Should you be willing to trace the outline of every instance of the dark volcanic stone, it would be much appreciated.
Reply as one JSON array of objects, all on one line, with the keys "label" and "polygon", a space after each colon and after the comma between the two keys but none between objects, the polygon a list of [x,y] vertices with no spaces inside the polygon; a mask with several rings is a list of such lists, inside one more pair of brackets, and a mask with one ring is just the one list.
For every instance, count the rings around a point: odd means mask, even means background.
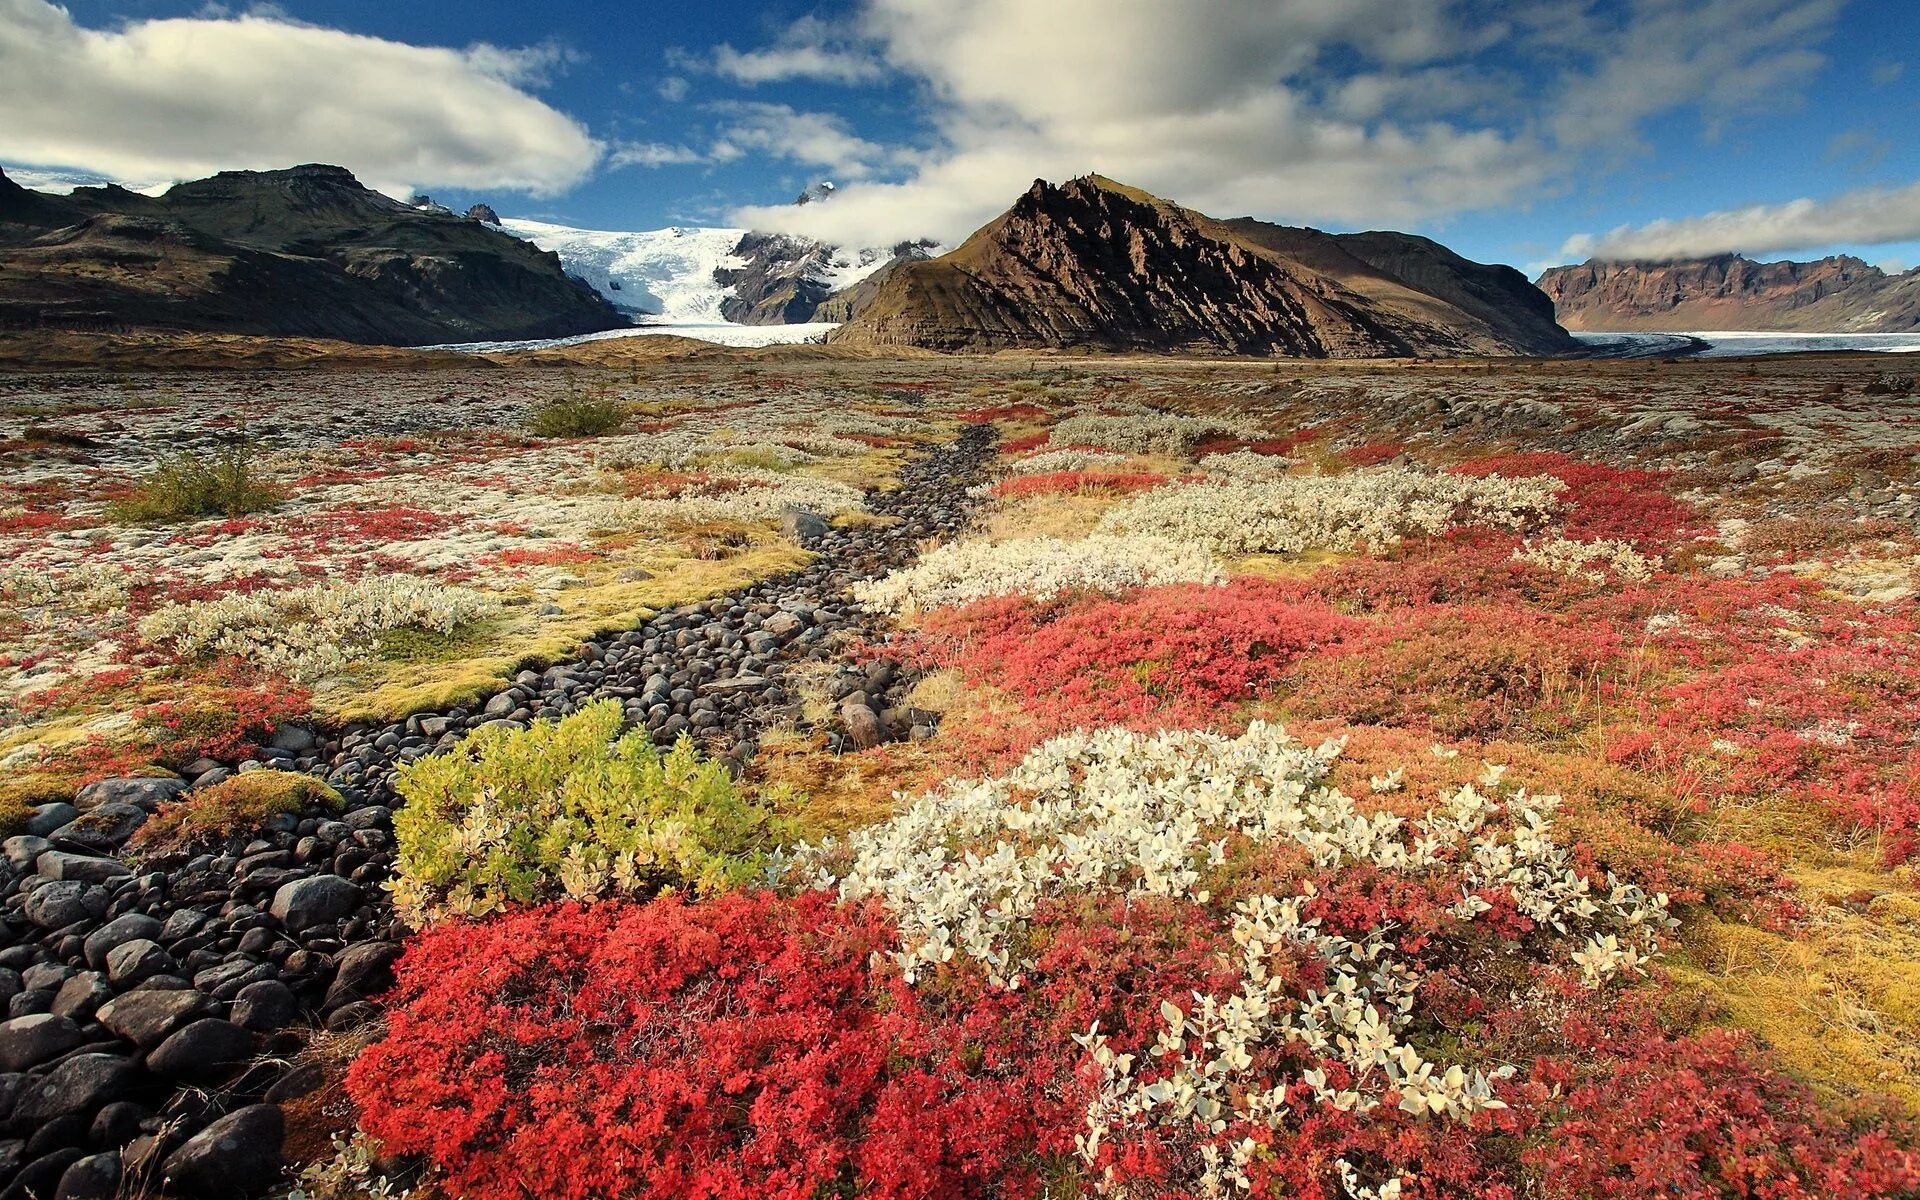
[{"label": "dark volcanic stone", "polygon": [[183,1022],[208,1010],[209,1002],[206,996],[195,990],[157,990],[143,989],[123,994],[102,1007],[97,1015],[100,1023],[110,1031],[144,1048],[158,1044],[166,1035]]},{"label": "dark volcanic stone", "polygon": [[54,1200],[111,1200],[116,1195],[120,1178],[120,1155],[116,1152],[93,1154],[74,1162],[61,1176]]},{"label": "dark volcanic stone", "polygon": [[156,1074],[195,1081],[211,1081],[224,1077],[252,1056],[253,1036],[245,1030],[225,1020],[214,1018],[204,1018],[183,1026],[150,1052],[145,1065]]},{"label": "dark volcanic stone", "polygon": [[162,1169],[162,1179],[171,1192],[198,1200],[244,1200],[259,1193],[275,1182],[281,1172],[284,1119],[279,1106],[261,1104],[244,1107],[214,1122],[167,1157]]},{"label": "dark volcanic stone", "polygon": [[172,778],[125,777],[97,781],[81,788],[74,801],[76,807],[83,812],[93,810],[105,804],[114,803],[131,805],[150,810],[160,804],[176,798],[187,786],[184,780]]},{"label": "dark volcanic stone", "polygon": [[361,893],[357,885],[336,875],[318,875],[284,884],[275,892],[270,911],[289,931],[298,931],[346,916],[358,905]]},{"label": "dark volcanic stone", "polygon": [[53,1059],[81,1044],[84,1039],[78,1026],[66,1017],[44,1013],[18,1017],[0,1024],[0,1071],[23,1071]]},{"label": "dark volcanic stone", "polygon": [[16,1103],[14,1114],[16,1120],[34,1122],[87,1111],[124,1094],[135,1078],[135,1069],[129,1060],[113,1054],[89,1053],[71,1056],[45,1075],[31,1081]]}]

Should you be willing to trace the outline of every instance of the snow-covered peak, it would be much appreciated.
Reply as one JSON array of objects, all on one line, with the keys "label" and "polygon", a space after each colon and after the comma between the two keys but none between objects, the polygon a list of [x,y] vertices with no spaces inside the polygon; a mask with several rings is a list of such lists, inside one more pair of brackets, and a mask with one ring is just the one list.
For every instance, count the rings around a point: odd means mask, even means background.
[{"label": "snow-covered peak", "polygon": [[724,323],[721,307],[731,291],[716,280],[716,270],[741,268],[747,264],[733,253],[746,231],[732,228],[682,227],[632,232],[586,230],[511,217],[501,221],[499,228],[558,254],[567,272],[582,278],[623,311],[676,323]]}]

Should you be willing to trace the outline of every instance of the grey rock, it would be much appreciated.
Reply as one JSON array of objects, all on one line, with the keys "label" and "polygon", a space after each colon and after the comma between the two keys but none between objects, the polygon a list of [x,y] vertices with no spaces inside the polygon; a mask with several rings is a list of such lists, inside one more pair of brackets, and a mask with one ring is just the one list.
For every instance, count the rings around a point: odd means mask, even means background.
[{"label": "grey rock", "polygon": [[155,941],[143,938],[122,943],[107,954],[106,964],[108,979],[118,988],[127,988],[152,976],[173,974],[179,969],[177,963],[167,951]]},{"label": "grey rock", "polygon": [[275,731],[268,741],[270,747],[294,754],[304,754],[314,749],[319,742],[311,730],[303,726],[290,724],[281,727]]},{"label": "grey rock", "polygon": [[375,941],[356,944],[341,953],[334,978],[323,1003],[323,1008],[330,1010],[355,1001],[369,999],[382,993],[393,984],[392,965],[402,952],[400,946],[393,942]]},{"label": "grey rock", "polygon": [[112,802],[99,805],[48,835],[57,847],[105,852],[119,848],[148,818],[147,810],[135,805]]},{"label": "grey rock", "polygon": [[186,781],[176,778],[154,777],[125,777],[96,781],[80,789],[74,803],[83,813],[107,804],[127,804],[150,810],[165,802],[175,799],[186,789]]},{"label": "grey rock", "polygon": [[139,939],[172,940],[164,936],[164,926],[153,917],[137,913],[127,913],[112,919],[87,936],[83,946],[83,952],[87,965],[95,969],[105,969],[109,952],[122,944]]},{"label": "grey rock", "polygon": [[45,929],[62,929],[92,914],[93,905],[89,903],[89,893],[93,886],[77,881],[54,881],[34,889],[27,897],[23,906],[24,915],[32,923]]},{"label": "grey rock", "polygon": [[136,1076],[135,1068],[129,1060],[114,1054],[88,1053],[69,1057],[43,1076],[30,1082],[15,1105],[14,1118],[21,1121],[34,1122],[85,1112],[122,1095],[130,1088]]},{"label": "grey rock", "polygon": [[63,982],[53,999],[51,1011],[56,1015],[78,1021],[91,1020],[100,1006],[112,998],[114,993],[103,973],[96,971],[82,971]]},{"label": "grey rock", "polygon": [[0,849],[13,867],[23,872],[33,870],[38,856],[50,849],[53,844],[43,837],[24,834],[5,839],[0,845]]},{"label": "grey rock", "polygon": [[40,855],[36,865],[36,872],[45,878],[56,880],[75,880],[87,883],[104,883],[115,878],[132,874],[131,868],[114,859],[56,849],[50,849]]},{"label": "grey rock", "polygon": [[271,1032],[290,1025],[298,1014],[298,1002],[293,992],[279,980],[268,979],[250,983],[239,991],[234,999],[229,1018],[237,1027],[258,1032]]},{"label": "grey rock", "polygon": [[162,1168],[163,1181],[174,1193],[206,1200],[242,1200],[263,1191],[277,1180],[282,1169],[284,1119],[279,1106],[262,1104],[241,1108],[209,1125],[166,1158]]},{"label": "grey rock", "polygon": [[60,1178],[53,1200],[111,1200],[117,1194],[120,1177],[120,1157],[117,1151],[95,1154],[82,1158],[68,1166]]},{"label": "grey rock", "polygon": [[65,802],[53,802],[35,806],[33,816],[27,821],[26,830],[27,835],[43,837],[68,824],[79,817],[81,811],[73,805]]},{"label": "grey rock", "polygon": [[780,529],[786,536],[802,543],[816,541],[826,536],[830,529],[828,523],[818,515],[795,508],[790,507],[783,510],[780,517]]},{"label": "grey rock", "polygon": [[342,918],[358,906],[361,894],[358,886],[336,875],[318,875],[285,883],[275,893],[269,912],[289,930],[297,931]]},{"label": "grey rock", "polygon": [[147,1069],[164,1076],[198,1082],[212,1082],[228,1075],[252,1056],[254,1047],[253,1035],[228,1021],[215,1018],[204,1018],[182,1026],[148,1054],[146,1062]]},{"label": "grey rock", "polygon": [[198,990],[177,990],[141,989],[126,993],[103,1005],[96,1016],[100,1024],[113,1033],[143,1048],[156,1045],[175,1028],[192,1018],[208,1013],[211,1001]]},{"label": "grey rock", "polygon": [[26,1070],[52,1060],[81,1044],[84,1039],[78,1025],[66,1017],[45,1013],[19,1017],[0,1023],[0,1071],[14,1072]]}]

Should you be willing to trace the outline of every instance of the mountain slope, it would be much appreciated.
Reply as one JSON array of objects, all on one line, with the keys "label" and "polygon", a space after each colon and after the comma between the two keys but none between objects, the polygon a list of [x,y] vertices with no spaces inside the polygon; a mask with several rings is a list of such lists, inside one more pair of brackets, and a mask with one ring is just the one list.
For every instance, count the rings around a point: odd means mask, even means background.
[{"label": "mountain slope", "polygon": [[1650,331],[1910,332],[1920,329],[1920,269],[1891,276],[1855,257],[1835,256],[1812,262],[1759,263],[1734,254],[1663,263],[1596,262],[1553,268],[1540,275],[1539,287],[1551,298],[1561,321],[1570,329],[1629,332]]},{"label": "mountain slope", "polygon": [[1059,348],[1309,357],[1365,357],[1486,353],[1555,353],[1574,349],[1574,342],[1553,323],[1545,302],[1516,272],[1470,263],[1428,241],[1396,234],[1338,236],[1244,219],[1219,221],[1096,175],[1057,186],[1039,180],[1010,209],[941,259],[893,265],[864,309],[831,338],[849,345],[908,345],[947,350]]},{"label": "mountain slope", "polygon": [[161,329],[333,338],[381,345],[552,337],[617,328],[626,320],[590,290],[566,276],[557,257],[475,221],[410,207],[366,189],[341,168],[310,164],[277,172],[225,172],[152,197],[111,186],[78,188],[65,197],[29,192],[0,177],[0,328]]}]

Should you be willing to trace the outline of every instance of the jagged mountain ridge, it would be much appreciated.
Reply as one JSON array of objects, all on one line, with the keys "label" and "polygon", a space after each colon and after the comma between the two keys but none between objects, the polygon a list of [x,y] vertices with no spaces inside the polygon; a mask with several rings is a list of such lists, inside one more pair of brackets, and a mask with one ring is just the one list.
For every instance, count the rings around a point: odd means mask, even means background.
[{"label": "jagged mountain ridge", "polygon": [[618,328],[626,318],[565,273],[558,258],[478,221],[408,206],[365,188],[343,168],[311,164],[277,171],[235,171],[177,185],[156,198],[113,186],[77,188],[65,197],[31,192],[0,175],[0,328],[111,330],[153,329],[332,338],[362,343],[407,345],[462,341],[558,337]]},{"label": "jagged mountain ridge", "polygon": [[963,352],[1027,348],[1315,357],[1565,353],[1578,346],[1553,320],[1550,303],[1513,269],[1472,263],[1426,239],[1391,233],[1344,235],[1273,225],[1248,218],[1220,221],[1100,176],[1088,176],[1057,186],[1040,179],[1007,211],[941,258],[894,265],[878,283],[870,301],[831,337],[849,345],[906,345]]},{"label": "jagged mountain ridge", "polygon": [[1629,332],[1756,331],[1823,333],[1892,333],[1920,331],[1920,269],[1893,276],[1853,256],[1834,256],[1810,262],[1758,262],[1732,254],[1699,259],[1649,263],[1589,261],[1583,264],[1552,268],[1541,275],[1537,284],[1554,302],[1559,319],[1570,329]]}]

